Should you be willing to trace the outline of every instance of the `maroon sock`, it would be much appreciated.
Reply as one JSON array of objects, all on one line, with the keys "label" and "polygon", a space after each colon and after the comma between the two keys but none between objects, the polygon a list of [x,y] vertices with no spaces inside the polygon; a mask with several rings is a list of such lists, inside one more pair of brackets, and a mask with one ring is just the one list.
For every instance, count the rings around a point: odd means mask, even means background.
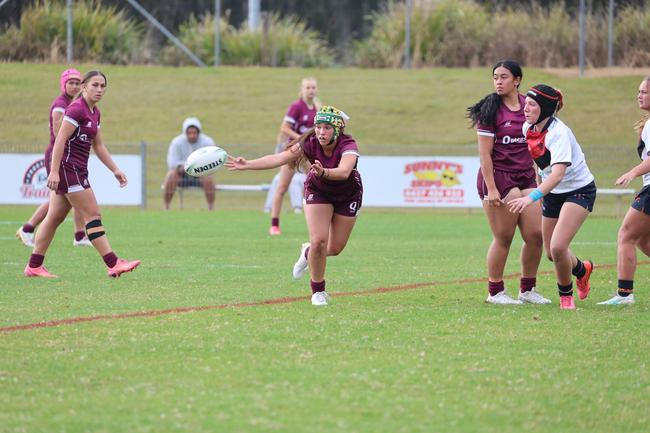
[{"label": "maroon sock", "polygon": [[308,259],[308,255],[310,247],[308,246],[305,250],[304,256],[307,261]]},{"label": "maroon sock", "polygon": [[534,277],[531,278],[523,277],[520,280],[520,292],[522,293],[530,291],[535,287],[536,283],[536,278]]},{"label": "maroon sock", "polygon": [[325,280],[318,282],[310,281],[310,282],[312,293],[321,292],[325,291]]},{"label": "maroon sock", "polygon": [[501,279],[501,281],[497,282],[488,281],[488,288],[490,296],[494,296],[499,293],[505,290],[504,287],[504,283]]},{"label": "maroon sock", "polygon": [[85,235],[85,232],[83,231],[77,231],[74,233],[74,237],[76,241],[79,241],[83,239]]},{"label": "maroon sock", "polygon": [[275,227],[279,227],[279,218],[272,218],[271,225]]},{"label": "maroon sock", "polygon": [[44,255],[36,254],[31,254],[29,261],[29,267],[32,268],[36,268],[41,267],[44,261]]},{"label": "maroon sock", "polygon": [[35,228],[32,224],[28,223],[25,223],[22,227],[23,232],[29,233],[33,233]]},{"label": "maroon sock", "polygon": [[107,267],[111,268],[114,267],[117,262],[118,258],[115,254],[115,253],[111,251],[111,252],[107,254],[102,257]]}]

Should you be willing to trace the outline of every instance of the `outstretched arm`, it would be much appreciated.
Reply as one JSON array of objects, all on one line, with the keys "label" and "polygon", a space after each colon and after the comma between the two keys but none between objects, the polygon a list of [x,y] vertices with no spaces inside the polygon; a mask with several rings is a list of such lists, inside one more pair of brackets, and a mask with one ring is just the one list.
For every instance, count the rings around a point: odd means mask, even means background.
[{"label": "outstretched arm", "polygon": [[296,144],[280,153],[268,155],[252,160],[247,160],[242,157],[233,157],[229,155],[225,166],[230,170],[262,170],[275,168],[296,160],[302,156],[302,151],[298,144]]}]

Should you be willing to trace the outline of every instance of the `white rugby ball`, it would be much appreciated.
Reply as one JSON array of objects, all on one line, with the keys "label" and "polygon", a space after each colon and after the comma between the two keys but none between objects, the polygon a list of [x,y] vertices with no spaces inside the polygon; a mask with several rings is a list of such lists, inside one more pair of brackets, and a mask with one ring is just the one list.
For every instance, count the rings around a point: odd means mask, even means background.
[{"label": "white rugby ball", "polygon": [[225,164],[227,157],[226,151],[219,147],[215,146],[206,146],[198,149],[191,153],[187,159],[184,168],[185,171],[188,175],[196,177],[203,177],[214,173]]}]

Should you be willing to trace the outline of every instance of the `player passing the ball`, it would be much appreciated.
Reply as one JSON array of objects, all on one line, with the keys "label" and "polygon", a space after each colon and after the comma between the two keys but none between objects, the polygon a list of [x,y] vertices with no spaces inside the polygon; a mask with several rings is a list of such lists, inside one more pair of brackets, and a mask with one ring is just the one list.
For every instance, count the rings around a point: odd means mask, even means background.
[{"label": "player passing the ball", "polygon": [[309,165],[304,192],[304,211],[309,233],[309,242],[302,245],[299,257],[293,268],[293,277],[299,280],[309,268],[311,278],[312,304],[318,306],[327,305],[329,296],[326,291],[325,274],[327,256],[337,256],[345,248],[357,218],[362,202],[363,189],[360,175],[357,169],[359,153],[356,141],[350,136],[344,133],[345,114],[332,106],[324,106],[315,115],[314,126],[297,139],[289,143],[283,152],[265,156],[252,160],[229,156],[226,165],[229,170],[259,170],[275,168],[287,164],[297,167],[304,163]]},{"label": "player passing the ball", "polygon": [[129,261],[118,258],[111,248],[104,230],[98,205],[88,179],[88,160],[91,146],[99,159],[114,175],[122,188],[127,185],[127,177],[115,164],[102,140],[100,125],[100,111],[96,104],[103,98],[107,83],[105,75],[99,71],[89,71],[81,81],[81,96],[68,106],[54,144],[50,173],[48,177],[48,187],[57,193],[51,196],[48,213],[36,234],[34,247],[29,262],[25,268],[24,275],[28,277],[56,278],[56,275],[50,274],[43,265],[45,255],[57,229],[69,211],[71,207],[83,217],[88,238],[104,260],[110,277],[117,277],[136,268],[140,264],[139,260]]},{"label": "player passing the ball", "polygon": [[[501,60],[492,69],[494,92],[485,97],[467,110],[468,117],[477,130],[480,167],[477,177],[477,188],[493,237],[487,255],[488,281],[488,295],[486,302],[494,304],[520,304],[524,303],[545,304],[552,302],[536,291],[536,277],[542,254],[541,211],[539,203],[533,203],[521,213],[510,213],[505,205],[507,201],[527,195],[537,186],[533,161],[528,151],[522,129],[525,120],[524,111],[525,97],[518,92],[523,75],[520,65],[512,60]],[[523,240],[520,256],[521,268],[520,289],[517,299],[510,298],[505,289],[503,275],[511,244],[518,227]]]},{"label": "player passing the ball", "polygon": [[596,188],[593,176],[588,167],[583,153],[571,130],[555,115],[563,106],[563,97],[560,91],[542,83],[528,90],[524,109],[526,120],[523,127],[529,151],[539,169],[540,185],[526,196],[508,201],[508,206],[511,212],[520,213],[543,198],[542,207],[542,235],[547,256],[554,264],[560,298],[560,309],[575,309],[573,294],[572,273],[577,279],[576,283],[580,299],[585,299],[590,291],[589,279],[593,269],[593,264],[590,260],[580,261],[569,248],[571,242],[593,208],[596,196]]},{"label": "player passing the ball", "polygon": [[[643,177],[643,187],[636,196],[626,214],[618,233],[617,269],[618,277],[618,289],[616,294],[608,300],[598,303],[602,305],[618,305],[635,303],[633,291],[634,276],[637,264],[636,253],[637,246],[645,255],[650,256],[650,120],[646,118],[636,124],[640,131],[637,151],[642,162],[637,165],[617,179],[616,185],[623,186],[628,186],[632,180],[639,176]],[[640,83],[637,99],[640,108],[650,113],[650,75]]]}]

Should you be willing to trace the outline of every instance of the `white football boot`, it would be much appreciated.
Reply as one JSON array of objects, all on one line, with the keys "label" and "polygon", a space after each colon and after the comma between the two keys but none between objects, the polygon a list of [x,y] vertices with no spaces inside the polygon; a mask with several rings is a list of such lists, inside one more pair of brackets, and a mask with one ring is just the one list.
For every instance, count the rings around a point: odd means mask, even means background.
[{"label": "white football boot", "polygon": [[520,300],[514,299],[507,294],[505,290],[504,290],[493,296],[489,295],[485,302],[487,303],[504,305],[508,304],[513,305],[520,305],[524,303]]},{"label": "white football boot", "polygon": [[537,289],[533,287],[530,291],[522,292],[519,293],[518,298],[521,301],[525,303],[536,304],[550,304],[553,302],[549,299],[545,298],[535,290]]},{"label": "white football boot", "polygon": [[34,242],[34,233],[30,233],[23,231],[22,225],[17,231],[16,233],[16,237],[26,246],[32,248],[34,245],[33,240]]},{"label": "white football boot", "polygon": [[310,245],[310,243],[302,243],[301,249],[299,258],[293,267],[293,278],[298,279],[302,278],[308,268],[308,261],[305,257],[305,251]]},{"label": "white football boot", "polygon": [[77,241],[75,238],[73,241],[73,246],[93,246],[91,241],[89,240],[87,236],[84,236],[81,240]]},{"label": "white football boot", "polygon": [[324,291],[320,292],[316,292],[312,294],[311,301],[312,305],[317,306],[323,306],[328,305],[329,295]]},{"label": "white football boot", "polygon": [[617,294],[615,296],[608,300],[601,302],[598,303],[598,305],[620,305],[633,304],[635,303],[634,294],[632,293],[625,297],[621,296]]}]

